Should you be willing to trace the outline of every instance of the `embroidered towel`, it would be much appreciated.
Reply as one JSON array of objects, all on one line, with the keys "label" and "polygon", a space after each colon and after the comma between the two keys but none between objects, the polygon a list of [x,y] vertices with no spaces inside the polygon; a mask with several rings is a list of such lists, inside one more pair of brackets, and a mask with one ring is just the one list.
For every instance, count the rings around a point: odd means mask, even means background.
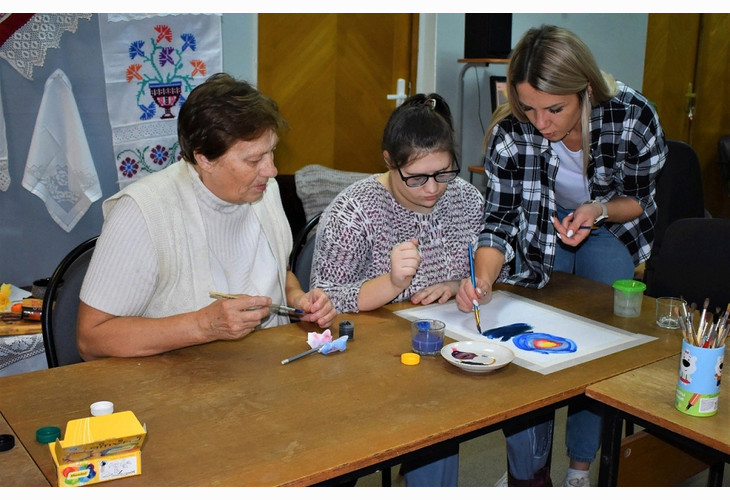
[{"label": "embroidered towel", "polygon": [[51,216],[65,231],[70,232],[92,204],[102,196],[101,188],[69,80],[59,68],[47,80],[36,123],[26,164],[22,185],[45,202],[47,209]]},{"label": "embroidered towel", "polygon": [[194,87],[205,81],[210,75],[222,71],[222,43],[221,16],[214,14],[198,14],[164,15],[134,14],[122,16],[98,14],[106,87],[107,104],[112,133],[114,157],[113,162],[120,189],[145,176],[168,167],[181,158],[177,135],[177,117],[182,104]]}]

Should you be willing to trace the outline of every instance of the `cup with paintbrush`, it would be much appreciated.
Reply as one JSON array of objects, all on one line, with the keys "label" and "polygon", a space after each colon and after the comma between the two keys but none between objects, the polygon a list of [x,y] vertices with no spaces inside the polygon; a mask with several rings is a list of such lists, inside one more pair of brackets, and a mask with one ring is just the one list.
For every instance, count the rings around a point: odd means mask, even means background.
[{"label": "cup with paintbrush", "polygon": [[714,315],[708,311],[709,299],[706,299],[697,322],[694,319],[696,306],[693,302],[688,312],[685,303],[679,309],[679,322],[683,337],[675,402],[675,408],[688,415],[705,417],[717,414],[722,369],[724,361],[725,343],[730,327],[730,303],[724,313],[720,310]]}]

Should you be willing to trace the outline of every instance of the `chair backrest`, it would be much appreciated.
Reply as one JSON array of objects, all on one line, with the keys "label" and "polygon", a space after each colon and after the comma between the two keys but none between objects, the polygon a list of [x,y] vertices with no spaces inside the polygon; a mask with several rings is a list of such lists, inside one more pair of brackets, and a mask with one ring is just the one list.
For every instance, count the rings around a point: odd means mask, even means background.
[{"label": "chair backrest", "polygon": [[98,236],[96,236],[82,243],[68,253],[56,268],[51,277],[44,296],[41,317],[41,324],[46,355],[49,368],[78,363],[83,361],[79,354],[76,341],[76,334],[78,310],[80,301],[79,294]]},{"label": "chair backrest", "polygon": [[699,217],[705,216],[703,189],[700,164],[697,155],[690,145],[684,142],[673,140],[667,140],[668,154],[665,164],[656,180],[656,201],[658,208],[655,230],[655,245],[661,246],[665,232],[669,225],[677,219]]},{"label": "chair backrest", "polygon": [[310,279],[316,235],[316,234],[309,235],[315,229],[322,214],[317,214],[309,220],[294,239],[293,248],[290,257],[289,265],[291,270],[297,277],[304,291],[308,291],[310,287]]},{"label": "chair backrest", "polygon": [[730,196],[730,135],[725,135],[720,138],[718,142],[718,165],[720,170],[721,178],[723,182],[723,188],[726,196]]},{"label": "chair backrest", "polygon": [[655,200],[657,204],[657,219],[654,230],[654,238],[652,255],[646,263],[645,277],[648,281],[654,268],[655,256],[660,252],[666,231],[671,223],[679,219],[705,216],[703,189],[700,164],[697,155],[690,145],[684,142],[673,140],[667,140],[668,152],[666,162],[656,180],[656,191]]},{"label": "chair backrest", "polygon": [[707,297],[710,299],[710,309],[713,314],[717,306],[724,311],[730,301],[730,267],[727,263],[727,250],[730,246],[730,218],[683,218],[673,222],[667,229],[662,247],[656,257],[654,271],[647,281],[646,295],[654,297],[667,296],[684,297],[688,304],[695,302],[700,308]]}]

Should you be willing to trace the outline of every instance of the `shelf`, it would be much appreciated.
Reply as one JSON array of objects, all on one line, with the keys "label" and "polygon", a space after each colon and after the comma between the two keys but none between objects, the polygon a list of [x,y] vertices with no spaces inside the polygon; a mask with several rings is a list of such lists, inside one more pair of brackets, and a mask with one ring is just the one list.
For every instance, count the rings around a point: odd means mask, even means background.
[{"label": "shelf", "polygon": [[458,76],[457,99],[458,121],[459,126],[458,133],[460,138],[459,141],[459,158],[463,160],[463,97],[464,75],[469,68],[480,65],[488,66],[490,64],[507,64],[509,59],[495,58],[463,58],[458,60],[459,63],[465,63],[461,69]]},{"label": "shelf", "polygon": [[469,179],[470,183],[473,183],[473,176],[476,172],[476,174],[485,175],[484,166],[482,165],[473,165],[468,167],[469,175]]},{"label": "shelf", "polygon": [[459,63],[479,63],[488,64],[492,63],[497,64],[507,64],[509,59],[497,58],[476,58],[462,59],[464,58],[458,60]]}]

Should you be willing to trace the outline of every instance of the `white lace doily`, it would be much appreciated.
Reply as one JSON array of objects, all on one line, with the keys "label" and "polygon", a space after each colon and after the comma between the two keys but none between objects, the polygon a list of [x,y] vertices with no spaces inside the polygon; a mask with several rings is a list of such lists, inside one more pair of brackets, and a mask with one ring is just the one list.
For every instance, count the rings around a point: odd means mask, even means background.
[{"label": "white lace doily", "polygon": [[29,334],[27,335],[16,335],[0,337],[0,370],[4,369],[14,363],[25,360],[31,357],[45,352],[42,335],[38,334]]},{"label": "white lace doily", "polygon": [[9,187],[10,183],[10,179],[8,163],[7,159],[0,158],[0,191],[6,191]]},{"label": "white lace doily", "polygon": [[10,184],[10,179],[8,163],[8,150],[6,136],[6,131],[2,100],[0,96],[0,191],[6,191]]},{"label": "white lace doily", "polygon": [[33,72],[35,66],[43,66],[47,48],[59,48],[61,36],[67,31],[76,32],[78,25],[78,19],[90,20],[93,14],[70,14],[49,13],[45,14],[36,14],[10,37],[5,42],[0,48],[0,56],[7,61],[22,75],[31,81]]}]

